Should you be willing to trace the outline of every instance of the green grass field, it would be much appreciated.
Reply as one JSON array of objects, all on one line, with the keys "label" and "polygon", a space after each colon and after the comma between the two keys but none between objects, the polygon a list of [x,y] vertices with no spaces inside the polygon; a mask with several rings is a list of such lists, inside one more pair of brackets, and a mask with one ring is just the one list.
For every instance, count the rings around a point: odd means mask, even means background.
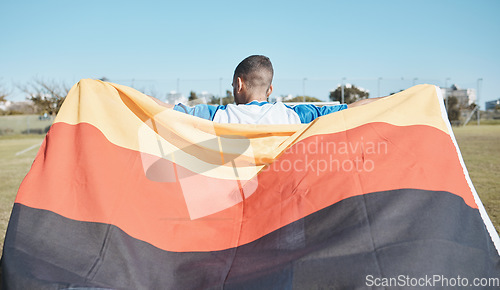
[{"label": "green grass field", "polygon": [[474,186],[484,205],[497,231],[500,232],[500,179],[498,175],[500,172],[500,125],[481,126],[471,125],[470,126],[454,128],[454,132],[465,163]]},{"label": "green grass field", "polygon": [[[472,126],[453,128],[465,162],[474,185],[486,209],[496,228],[500,233],[500,179],[497,175],[500,171],[500,125]],[[16,154],[31,146],[40,144],[43,139],[42,135],[9,135],[0,137],[0,248],[2,247],[8,221],[16,193],[22,180],[29,170],[37,151],[38,147],[16,156]]]},{"label": "green grass field", "polygon": [[16,153],[35,145],[41,144],[44,135],[9,135],[7,136],[0,136],[0,238],[2,247],[8,221],[16,193],[22,180],[29,170],[36,154],[39,146],[22,154],[16,156]]}]

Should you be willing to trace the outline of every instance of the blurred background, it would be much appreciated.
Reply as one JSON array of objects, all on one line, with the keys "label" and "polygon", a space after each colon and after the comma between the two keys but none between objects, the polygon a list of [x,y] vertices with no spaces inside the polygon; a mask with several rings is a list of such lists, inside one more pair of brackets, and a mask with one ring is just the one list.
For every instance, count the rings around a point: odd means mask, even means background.
[{"label": "blurred background", "polygon": [[69,89],[82,78],[98,79],[128,86],[165,101],[191,104],[202,102],[219,104],[232,102],[232,75],[237,64],[249,55],[262,54],[270,57],[275,69],[273,101],[336,101],[348,103],[357,99],[389,95],[419,84],[427,83],[441,87],[453,129],[472,179],[496,228],[500,230],[500,141],[500,0],[433,0],[403,1],[397,0],[353,1],[274,1],[270,0],[238,1],[126,1],[1,0],[0,5],[0,236],[3,237],[18,187],[31,165],[38,149]]},{"label": "blurred background", "polygon": [[[230,97],[232,76],[235,67],[244,58],[255,53],[269,56],[275,67],[274,91],[270,100],[291,99],[298,96],[307,96],[322,101],[330,101],[334,91],[342,86],[353,86],[371,97],[389,95],[417,84],[426,83],[446,88],[445,92],[465,89],[467,101],[459,101],[462,108],[476,103],[484,111],[488,102],[496,102],[500,97],[498,86],[500,82],[500,21],[496,15],[500,8],[500,2],[493,0],[463,1],[434,0],[406,1],[385,0],[377,1],[202,1],[50,1],[0,1],[0,110],[7,115],[12,102],[23,102],[37,96],[40,100],[54,98],[48,109],[36,109],[37,113],[50,113],[71,86],[83,78],[100,79],[129,86],[165,101],[186,102],[194,97],[216,102],[221,97]],[[11,111],[24,111],[14,107]]]}]

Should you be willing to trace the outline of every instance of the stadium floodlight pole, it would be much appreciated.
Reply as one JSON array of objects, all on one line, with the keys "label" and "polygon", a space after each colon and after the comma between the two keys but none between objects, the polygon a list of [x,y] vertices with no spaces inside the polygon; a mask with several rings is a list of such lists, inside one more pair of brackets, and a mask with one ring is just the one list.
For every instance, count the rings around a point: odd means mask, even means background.
[{"label": "stadium floodlight pole", "polygon": [[177,78],[177,85],[176,92],[179,93],[179,86],[180,80],[181,79]]},{"label": "stadium floodlight pole", "polygon": [[222,94],[222,77],[220,77],[219,80],[219,93],[220,105],[223,105]]},{"label": "stadium floodlight pole", "polygon": [[477,124],[479,127],[480,123],[480,108],[479,104],[480,94],[480,85],[481,85],[483,80],[482,78],[478,78],[477,83],[477,94],[476,98],[477,114]]},{"label": "stadium floodlight pole", "polygon": [[344,104],[344,83],[346,79],[347,78],[343,77],[341,83],[341,104]]},{"label": "stadium floodlight pole", "polygon": [[303,78],[303,101],[306,102],[306,98],[305,87],[305,83],[307,79],[308,78]]}]

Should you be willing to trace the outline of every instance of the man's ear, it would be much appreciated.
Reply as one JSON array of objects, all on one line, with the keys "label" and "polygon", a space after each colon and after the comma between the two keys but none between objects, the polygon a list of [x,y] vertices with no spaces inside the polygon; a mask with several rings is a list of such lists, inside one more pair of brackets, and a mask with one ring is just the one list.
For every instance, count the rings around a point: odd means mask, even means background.
[{"label": "man's ear", "polygon": [[266,97],[269,97],[271,94],[273,90],[273,86],[272,83],[267,91]]},{"label": "man's ear", "polygon": [[243,79],[242,81],[241,77],[237,77],[236,84],[237,88],[237,92],[241,92],[242,89],[244,84],[243,83]]}]

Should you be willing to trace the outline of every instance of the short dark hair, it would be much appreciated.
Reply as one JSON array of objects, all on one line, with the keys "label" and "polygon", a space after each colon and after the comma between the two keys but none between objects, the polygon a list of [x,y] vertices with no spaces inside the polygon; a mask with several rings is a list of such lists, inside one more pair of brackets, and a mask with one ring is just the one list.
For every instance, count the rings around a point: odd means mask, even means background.
[{"label": "short dark hair", "polygon": [[266,87],[266,91],[270,87],[273,78],[274,72],[272,64],[269,58],[265,56],[261,55],[253,55],[246,58],[238,64],[236,68],[234,73],[234,77],[241,77],[245,82],[250,89],[261,87]]}]

